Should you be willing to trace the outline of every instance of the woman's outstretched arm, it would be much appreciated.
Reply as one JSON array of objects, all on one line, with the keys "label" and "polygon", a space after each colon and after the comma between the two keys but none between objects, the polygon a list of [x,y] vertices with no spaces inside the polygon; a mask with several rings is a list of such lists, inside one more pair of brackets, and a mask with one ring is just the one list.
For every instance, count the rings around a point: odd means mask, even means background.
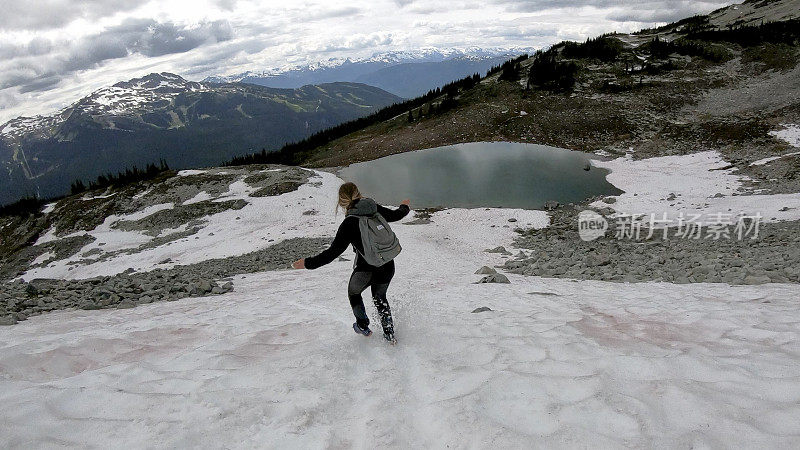
[{"label": "woman's outstretched arm", "polygon": [[393,222],[401,220],[404,217],[410,212],[409,200],[403,200],[398,208],[394,210],[392,210],[378,204],[378,211],[384,218],[388,222]]},{"label": "woman's outstretched arm", "polygon": [[292,264],[294,268],[299,268],[315,269],[331,262],[346,250],[351,241],[347,231],[348,227],[345,226],[345,221],[340,226],[334,239],[329,248],[323,251],[319,254],[315,256],[299,260]]}]

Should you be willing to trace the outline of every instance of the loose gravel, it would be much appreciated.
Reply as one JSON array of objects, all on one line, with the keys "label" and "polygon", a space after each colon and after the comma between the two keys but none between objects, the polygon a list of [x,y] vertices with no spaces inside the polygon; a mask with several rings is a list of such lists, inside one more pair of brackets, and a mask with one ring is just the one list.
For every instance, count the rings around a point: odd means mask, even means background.
[{"label": "loose gravel", "polygon": [[29,317],[50,311],[75,308],[90,310],[108,308],[131,308],[141,304],[163,301],[174,301],[182,298],[222,294],[234,290],[233,282],[226,278],[239,274],[287,268],[291,262],[305,255],[316,253],[329,243],[331,239],[319,238],[295,238],[245,255],[204,261],[199,263],[145,272],[136,272],[131,269],[118,275],[78,280],[36,279],[26,283],[22,280],[0,283],[0,325],[12,325]]},{"label": "loose gravel", "polygon": [[577,214],[581,208],[562,207],[553,212],[551,226],[540,230],[517,230],[519,234],[514,245],[529,251],[508,260],[503,268],[512,273],[550,277],[628,282],[661,281],[678,283],[707,282],[735,284],[760,284],[772,282],[800,282],[800,221],[761,224],[758,239],[692,239],[673,237],[665,241],[658,230],[650,240],[616,239],[610,231],[605,237],[589,242],[581,240],[577,232]]}]

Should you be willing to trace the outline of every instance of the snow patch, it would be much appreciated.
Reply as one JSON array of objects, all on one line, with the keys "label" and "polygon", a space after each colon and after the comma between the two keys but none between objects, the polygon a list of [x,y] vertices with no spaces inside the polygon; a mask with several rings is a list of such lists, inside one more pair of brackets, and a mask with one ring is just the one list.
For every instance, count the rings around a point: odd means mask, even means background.
[{"label": "snow patch", "polygon": [[153,190],[153,187],[150,187],[145,190],[134,195],[133,198],[134,199],[140,199],[147,195],[148,194]]},{"label": "snow patch", "polygon": [[47,252],[42,254],[35,258],[31,263],[31,265],[38,265],[43,263],[51,258],[55,257],[57,255],[56,254],[50,251]]},{"label": "snow patch", "polygon": [[[718,214],[749,215],[760,213],[764,221],[800,219],[800,194],[738,195],[744,177],[734,174],[734,169],[721,169],[729,165],[716,150],[687,155],[658,157],[640,160],[623,157],[608,161],[593,161],[594,165],[611,170],[606,180],[626,192],[616,197],[616,202],[610,205],[601,201],[593,202],[592,207],[610,207],[618,212],[628,214],[656,214],[659,219],[664,212],[672,220],[680,214],[701,214],[705,216]],[[781,211],[785,206],[790,209]]]},{"label": "snow patch", "polygon": [[81,231],[74,232],[63,236],[57,236],[55,226],[51,226],[46,232],[38,237],[36,242],[32,245],[36,246],[48,243],[56,240],[74,237],[84,235],[88,233]]},{"label": "snow patch", "polygon": [[206,191],[200,191],[193,197],[183,202],[182,205],[189,205],[213,199],[213,197]]},{"label": "snow patch", "polygon": [[174,209],[174,204],[170,202],[168,203],[158,204],[149,206],[139,211],[125,215],[112,215],[107,217],[104,222],[110,225],[119,221],[136,221],[147,217],[160,211]]},{"label": "snow patch", "polygon": [[90,200],[109,198],[117,194],[115,193],[110,193],[108,194],[104,194],[92,196],[85,196],[81,198],[81,200],[86,201],[92,201]]},{"label": "snow patch", "polygon": [[779,139],[783,140],[793,147],[800,147],[800,125],[794,124],[782,124],[784,127],[784,129],[775,131],[770,131],[769,134]]},{"label": "snow patch", "polygon": [[[70,275],[77,268],[84,267],[78,262],[83,259],[82,255],[88,251],[99,250],[98,257],[104,253],[137,247],[154,239],[140,231],[125,231],[114,229],[113,226],[116,222],[125,220],[134,221],[142,219],[160,211],[175,208],[173,203],[162,204],[152,205],[141,210],[127,215],[112,215],[105,218],[104,222],[91,231],[79,231],[60,237],[56,236],[54,228],[49,229],[45,234],[40,237],[34,245],[38,245],[64,238],[87,235],[96,238],[93,242],[88,243],[72,256],[64,259],[53,262],[46,267],[31,269],[20,277],[24,280],[29,280],[35,278],[62,278],[71,279],[76,277]],[[102,266],[105,262],[97,262],[94,266]],[[110,272],[117,273],[126,269]]]},{"label": "snow patch", "polygon": [[212,201],[216,202],[220,202],[238,199],[244,199],[249,198],[249,194],[256,191],[257,189],[247,184],[244,180],[245,177],[242,178],[230,184],[228,190]]},{"label": "snow patch", "polygon": [[750,166],[757,166],[764,165],[768,163],[773,161],[778,160],[784,157],[792,156],[800,154],[800,152],[794,152],[790,153],[778,156],[769,157],[758,160],[751,163]]},{"label": "snow patch", "polygon": [[45,205],[41,212],[44,214],[48,214],[54,211],[55,207],[57,204],[57,202],[53,202]]},{"label": "snow patch", "polygon": [[206,170],[188,169],[186,170],[182,170],[177,173],[180,176],[189,176],[203,174],[207,172]]}]

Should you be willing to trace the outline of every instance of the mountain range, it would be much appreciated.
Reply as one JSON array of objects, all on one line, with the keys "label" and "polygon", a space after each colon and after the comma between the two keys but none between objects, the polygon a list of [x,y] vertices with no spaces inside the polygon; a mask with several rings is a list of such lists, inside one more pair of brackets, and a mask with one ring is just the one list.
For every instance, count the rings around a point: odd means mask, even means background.
[{"label": "mountain range", "polygon": [[378,53],[368,58],[355,59],[347,58],[338,58],[306,65],[293,65],[257,72],[250,71],[233,75],[209,77],[203,81],[212,83],[243,82],[278,88],[296,88],[304,85],[343,81],[362,83],[377,87],[404,98],[413,98],[423,94],[429,90],[475,73],[483,75],[489,69],[523,53],[533,53],[533,48],[499,49],[471,47],[466,49],[441,49],[429,48],[416,51],[402,51]]},{"label": "mountain range", "polygon": [[329,83],[292,89],[279,89],[243,83],[216,83],[192,82],[172,73],[154,73],[97,90],[53,115],[15,118],[0,126],[0,204],[8,203],[25,196],[49,197],[64,194],[75,179],[90,180],[104,173],[164,160],[173,168],[219,164],[233,157],[263,148],[278,148],[284,144],[302,139],[315,132],[370,113],[402,99],[381,89],[363,84],[345,82]]}]

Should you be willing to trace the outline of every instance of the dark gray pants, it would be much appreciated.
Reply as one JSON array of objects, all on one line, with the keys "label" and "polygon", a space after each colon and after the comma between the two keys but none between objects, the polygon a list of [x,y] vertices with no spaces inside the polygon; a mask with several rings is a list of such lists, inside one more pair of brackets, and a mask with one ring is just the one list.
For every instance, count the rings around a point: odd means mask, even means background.
[{"label": "dark gray pants", "polygon": [[370,322],[366,313],[361,293],[370,285],[374,304],[379,314],[384,334],[393,335],[393,323],[390,309],[386,295],[389,285],[395,271],[394,262],[390,261],[382,266],[368,270],[357,268],[352,274],[348,286],[348,295],[350,303],[358,325],[362,328],[367,327]]}]

